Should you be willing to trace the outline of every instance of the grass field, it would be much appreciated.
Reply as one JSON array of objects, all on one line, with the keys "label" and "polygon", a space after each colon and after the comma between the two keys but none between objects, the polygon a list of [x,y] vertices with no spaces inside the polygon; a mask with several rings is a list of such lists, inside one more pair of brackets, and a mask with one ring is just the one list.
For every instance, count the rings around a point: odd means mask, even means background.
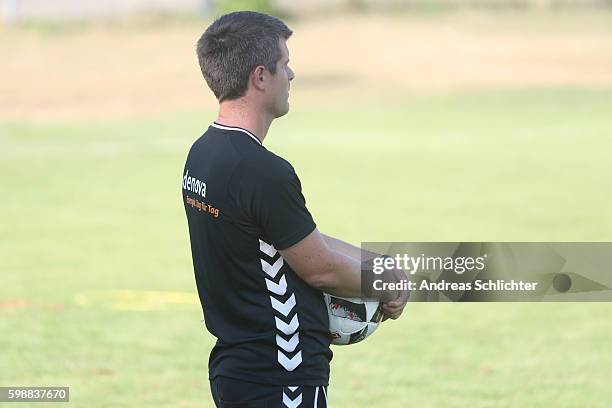
[{"label": "grass field", "polygon": [[[146,115],[137,109],[127,118],[112,114],[87,116],[69,104],[57,106],[56,117],[46,117],[52,103],[41,109],[25,95],[18,110],[5,109],[0,125],[0,257],[0,385],[70,385],[73,407],[211,407],[205,368],[213,340],[201,325],[180,192],[182,167],[189,145],[215,117],[212,108],[197,112],[193,107]],[[351,92],[341,88],[320,104],[301,96],[297,85],[291,114],[274,123],[265,146],[291,161],[300,175],[308,205],[322,231],[352,241],[612,241],[612,216],[609,210],[612,139],[612,90],[607,77],[594,82],[569,81],[569,85],[499,83],[482,88],[449,87],[448,92],[397,91],[365,92],[368,97],[353,97],[361,85],[371,91],[371,78],[356,82]],[[366,343],[335,350],[329,399],[334,407],[491,407],[605,407],[612,398],[608,372],[612,366],[612,306],[608,304],[411,304],[400,321],[387,323]],[[34,114],[28,118],[15,114],[29,107]],[[603,26],[593,24],[596,38]]]}]

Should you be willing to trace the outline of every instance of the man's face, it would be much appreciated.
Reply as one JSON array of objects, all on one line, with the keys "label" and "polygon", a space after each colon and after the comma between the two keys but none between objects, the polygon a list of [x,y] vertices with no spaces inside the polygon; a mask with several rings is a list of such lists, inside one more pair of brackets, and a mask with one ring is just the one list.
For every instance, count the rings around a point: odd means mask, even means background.
[{"label": "man's face", "polygon": [[294,73],[289,66],[289,53],[285,39],[280,39],[279,42],[280,57],[276,66],[276,74],[272,76],[272,81],[270,89],[270,111],[275,118],[285,115],[289,110],[289,94],[290,82],[295,77]]}]

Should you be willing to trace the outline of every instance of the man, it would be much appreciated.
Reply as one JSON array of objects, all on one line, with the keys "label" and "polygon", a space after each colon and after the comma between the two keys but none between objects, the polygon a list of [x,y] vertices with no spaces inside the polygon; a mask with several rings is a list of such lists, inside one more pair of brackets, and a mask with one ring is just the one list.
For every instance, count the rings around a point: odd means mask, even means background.
[{"label": "man", "polygon": [[[220,103],[218,118],[192,146],[183,173],[183,198],[188,221],[196,282],[207,328],[218,340],[209,358],[209,378],[215,404],[220,407],[285,407],[303,406],[326,407],[331,354],[327,314],[321,291],[344,297],[359,297],[361,265],[359,248],[320,233],[307,209],[298,177],[290,163],[264,148],[263,144],[271,122],[289,111],[288,94],[294,73],[289,66],[289,53],[286,43],[292,32],[282,21],[268,15],[252,12],[237,12],[222,16],[210,25],[198,41],[197,54],[203,76]],[[403,297],[383,305],[386,316],[395,320],[401,313],[406,301]]]}]

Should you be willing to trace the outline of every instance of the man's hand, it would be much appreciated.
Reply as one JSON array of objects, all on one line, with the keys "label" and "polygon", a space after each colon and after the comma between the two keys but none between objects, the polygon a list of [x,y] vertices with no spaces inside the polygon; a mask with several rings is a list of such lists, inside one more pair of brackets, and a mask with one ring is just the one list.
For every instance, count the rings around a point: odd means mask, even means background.
[{"label": "man's hand", "polygon": [[[399,318],[402,313],[405,306],[409,298],[410,294],[409,290],[400,290],[399,295],[395,300],[384,302],[382,306],[384,314],[383,322],[384,320],[391,319],[395,320]],[[397,283],[406,278],[405,272],[396,269],[392,272]]]}]

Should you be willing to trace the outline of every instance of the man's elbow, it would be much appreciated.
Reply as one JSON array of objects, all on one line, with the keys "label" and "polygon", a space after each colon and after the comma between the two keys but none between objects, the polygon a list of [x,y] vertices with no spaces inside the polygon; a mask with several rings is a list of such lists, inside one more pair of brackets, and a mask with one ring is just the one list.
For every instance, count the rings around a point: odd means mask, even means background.
[{"label": "man's elbow", "polygon": [[330,277],[322,274],[318,274],[315,276],[311,277],[306,280],[306,283],[311,287],[320,291],[325,291],[329,289],[331,285],[331,281]]},{"label": "man's elbow", "polygon": [[322,263],[313,267],[313,270],[305,276],[305,282],[310,286],[321,291],[326,291],[335,288],[337,285],[337,266],[338,260],[336,255],[332,254],[329,259]]}]

